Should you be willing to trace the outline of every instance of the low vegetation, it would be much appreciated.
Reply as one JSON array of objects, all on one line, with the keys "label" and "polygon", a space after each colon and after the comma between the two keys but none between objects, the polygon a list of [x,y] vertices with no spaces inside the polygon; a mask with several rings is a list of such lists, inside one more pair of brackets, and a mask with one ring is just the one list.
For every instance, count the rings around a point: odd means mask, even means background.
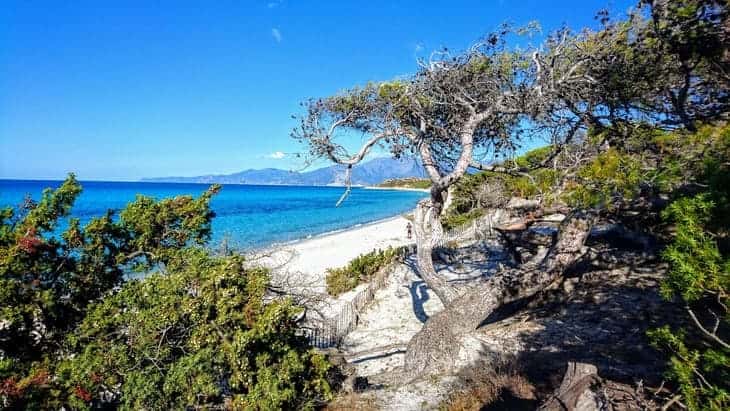
[{"label": "low vegetation", "polygon": [[453,391],[439,406],[440,411],[477,411],[485,409],[535,409],[537,405],[536,388],[513,366],[490,367],[478,362],[458,372],[457,378],[460,388]]},{"label": "low vegetation", "polygon": [[[244,267],[241,256],[212,257],[202,246],[209,239],[212,214],[208,203],[219,188],[215,186],[196,199],[187,195],[160,201],[140,196],[116,216],[110,212],[82,226],[73,218],[59,235],[61,220],[67,216],[82,188],[72,174],[57,190],[46,190],[38,203],[29,200],[17,210],[8,207],[0,212],[0,407],[15,409],[86,409],[109,408],[138,409],[230,408],[247,409],[311,409],[329,398],[330,387],[325,377],[329,367],[327,360],[309,348],[305,340],[295,334],[295,318],[301,310],[286,299],[267,299],[268,271]],[[137,271],[143,279],[128,280],[128,274]]]},{"label": "low vegetation", "polygon": [[[675,329],[665,326],[650,331],[648,336],[652,345],[668,354],[670,359],[666,375],[677,385],[685,406],[690,409],[724,409],[730,405],[730,347],[726,338],[730,316],[730,217],[730,125],[722,124],[699,126],[697,131],[664,131],[643,127],[635,128],[621,144],[599,151],[588,142],[579,148],[591,154],[574,165],[551,169],[553,185],[543,190],[539,179],[508,176],[487,172],[466,176],[457,186],[453,207],[446,221],[460,224],[483,214],[487,208],[505,202],[506,197],[523,195],[528,198],[545,200],[541,193],[551,192],[552,200],[574,208],[592,208],[621,221],[627,211],[640,211],[639,217],[644,223],[642,230],[652,233],[666,245],[662,254],[670,269],[662,285],[662,294],[668,300],[681,305],[687,313],[689,328]],[[499,196],[479,197],[485,189],[499,187],[503,190]],[[663,198],[667,206],[650,200]],[[479,400],[481,394],[472,393],[473,401]],[[622,132],[615,130],[604,130],[603,134]],[[530,151],[517,162],[535,154]],[[460,397],[459,402],[469,401]]]},{"label": "low vegetation", "polygon": [[538,168],[538,164],[545,160],[553,148],[548,146],[535,149],[511,160],[509,162],[526,169],[536,169],[520,173],[508,174],[491,171],[485,171],[464,175],[454,187],[452,192],[453,198],[451,205],[442,218],[442,224],[445,229],[451,229],[468,223],[484,215],[487,209],[504,207],[511,197],[530,198],[536,198],[546,205],[551,205],[559,199],[554,189],[558,182],[559,172],[553,169]]},{"label": "low vegetation", "polygon": [[383,250],[379,249],[359,256],[348,263],[345,267],[328,269],[326,277],[327,291],[332,296],[338,296],[357,287],[360,284],[368,281],[379,271],[387,267],[402,257],[405,252],[405,247],[399,247],[397,248],[389,247]]},{"label": "low vegetation", "polygon": [[403,178],[399,179],[389,179],[377,185],[377,187],[390,188],[401,188],[424,189],[429,189],[431,186],[431,182],[429,179],[409,178]]},{"label": "low vegetation", "polygon": [[727,409],[730,405],[730,313],[730,199],[730,125],[719,128],[704,127],[693,135],[664,140],[684,154],[670,160],[676,175],[691,173],[694,178],[684,183],[692,185],[686,190],[683,184],[675,193],[676,199],[661,213],[664,220],[673,227],[672,240],[662,254],[671,267],[662,286],[662,292],[665,298],[683,305],[691,320],[689,329],[671,329],[667,325],[650,333],[653,343],[670,354],[668,376],[678,383],[685,405],[690,409]]}]

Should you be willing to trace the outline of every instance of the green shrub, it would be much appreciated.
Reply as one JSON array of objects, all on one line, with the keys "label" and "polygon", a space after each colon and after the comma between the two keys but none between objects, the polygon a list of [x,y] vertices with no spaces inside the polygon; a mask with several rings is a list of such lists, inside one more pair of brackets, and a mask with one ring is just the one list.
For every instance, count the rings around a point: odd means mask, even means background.
[{"label": "green shrub", "polygon": [[68,349],[78,355],[61,362],[56,376],[67,393],[68,402],[76,409],[98,406],[101,400],[84,401],[76,393],[80,391],[91,393],[106,392],[107,400],[126,409],[172,409],[225,407],[243,409],[310,409],[329,396],[329,387],[325,377],[328,365],[324,358],[309,348],[306,339],[295,335],[296,326],[293,319],[300,310],[284,299],[263,304],[269,274],[264,269],[245,269],[241,257],[211,258],[205,251],[189,249],[168,265],[169,274],[156,273],[140,281],[129,281],[122,289],[93,306],[77,331],[68,338]]},{"label": "green shrub", "polygon": [[[511,197],[533,198],[539,197],[543,204],[550,205],[559,199],[557,188],[560,182],[561,172],[550,168],[537,168],[528,172],[511,174],[488,171],[464,175],[454,186],[452,204],[442,218],[442,224],[445,229],[451,229],[470,222],[484,215],[484,208],[503,207]],[[516,166],[523,168],[537,167],[552,151],[552,145],[532,150],[506,163],[506,167]],[[489,192],[485,193],[487,187]]]},{"label": "green shrub", "polygon": [[527,151],[525,154],[524,154],[515,158],[514,162],[517,166],[525,168],[534,168],[540,165],[544,161],[548,158],[553,151],[553,146],[549,145]]},{"label": "green shrub", "polygon": [[697,133],[675,133],[662,135],[659,143],[669,162],[682,165],[678,168],[673,165],[673,173],[667,184],[677,187],[688,185],[701,188],[701,192],[685,197],[681,196],[686,192],[678,190],[674,193],[677,198],[662,213],[662,217],[675,227],[672,240],[663,253],[663,259],[669,263],[669,271],[661,286],[663,296],[669,301],[677,301],[687,310],[689,329],[672,329],[666,325],[648,333],[654,346],[669,353],[668,377],[677,384],[684,404],[691,410],[720,410],[730,408],[730,313],[730,251],[728,235],[730,231],[729,211],[730,183],[730,127],[700,127]]},{"label": "green shrub", "polygon": [[626,154],[612,148],[598,155],[590,162],[578,170],[576,179],[568,182],[565,197],[566,202],[573,207],[588,208],[612,208],[632,200],[637,197],[641,190],[643,183],[649,179],[648,174],[643,168],[642,162],[639,156]]},{"label": "green shrub", "polygon": [[[81,227],[78,219],[70,219],[67,229],[58,236],[59,219],[66,218],[82,188],[72,174],[57,190],[46,190],[38,203],[28,201],[17,210],[10,208],[0,210],[0,405],[11,409],[54,409],[121,408],[128,409],[241,408],[256,409],[311,408],[330,395],[324,376],[328,366],[324,358],[313,353],[301,338],[295,336],[293,318],[299,310],[286,301],[264,301],[268,272],[258,269],[244,269],[240,256],[212,258],[202,248],[210,236],[210,226],[213,215],[208,203],[219,187],[214,186],[199,197],[184,196],[158,201],[140,195],[115,218],[110,212]],[[136,270],[148,275],[144,280],[124,280]]]},{"label": "green shrub", "polygon": [[395,248],[389,247],[384,250],[378,249],[366,254],[362,254],[351,261],[345,267],[328,269],[326,277],[327,291],[331,296],[337,296],[355,288],[360,284],[368,281],[380,270],[386,267],[403,256],[405,251],[404,247]]},{"label": "green shrub", "polygon": [[198,198],[182,196],[157,202],[141,195],[124,210],[115,221],[111,212],[93,219],[82,228],[78,219],[69,219],[68,227],[60,236],[56,232],[60,219],[67,217],[76,198],[81,192],[80,185],[71,174],[56,190],[45,189],[39,203],[28,201],[19,209],[6,208],[0,212],[0,324],[0,356],[4,358],[0,368],[0,379],[17,382],[30,378],[33,364],[47,363],[63,339],[84,317],[87,306],[124,281],[124,276],[132,270],[148,270],[158,265],[165,265],[181,248],[194,244],[203,245],[210,235],[210,224],[213,214],[209,207],[209,201],[219,188],[214,186]]},{"label": "green shrub", "polygon": [[463,213],[447,213],[442,219],[442,225],[444,229],[449,230],[468,224],[484,215],[484,210],[479,208],[475,208]]},{"label": "green shrub", "polygon": [[[682,198],[672,203],[663,213],[664,217],[677,225],[674,240],[663,253],[664,259],[670,263],[670,270],[662,285],[662,294],[669,300],[678,297],[691,313],[710,310],[716,314],[720,333],[730,324],[730,313],[727,308],[730,303],[730,257],[721,253],[715,238],[707,229],[714,211],[714,205],[707,193],[690,198]],[[667,325],[648,333],[655,347],[667,350],[671,354],[668,376],[678,383],[685,403],[690,410],[720,410],[730,408],[730,350],[711,338],[706,338],[695,328],[690,336],[685,330],[671,330]],[[713,329],[712,325],[704,324],[709,329]]]},{"label": "green shrub", "polygon": [[399,179],[389,179],[384,181],[378,185],[378,187],[391,188],[404,188],[425,189],[429,189],[432,184],[429,179],[407,178],[403,178]]}]

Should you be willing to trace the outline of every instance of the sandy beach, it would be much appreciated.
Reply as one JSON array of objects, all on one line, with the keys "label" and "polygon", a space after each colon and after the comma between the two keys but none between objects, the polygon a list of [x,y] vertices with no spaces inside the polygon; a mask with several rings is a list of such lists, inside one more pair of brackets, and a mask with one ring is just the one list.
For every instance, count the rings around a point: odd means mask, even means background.
[{"label": "sandy beach", "polygon": [[401,215],[390,218],[332,233],[326,234],[284,245],[277,246],[270,250],[259,252],[258,262],[271,268],[275,276],[281,278],[288,277],[290,280],[305,283],[315,291],[325,292],[325,277],[327,269],[343,266],[356,257],[361,254],[367,253],[375,249],[383,249],[389,246],[394,247],[414,243],[406,237],[406,226],[409,221]]}]

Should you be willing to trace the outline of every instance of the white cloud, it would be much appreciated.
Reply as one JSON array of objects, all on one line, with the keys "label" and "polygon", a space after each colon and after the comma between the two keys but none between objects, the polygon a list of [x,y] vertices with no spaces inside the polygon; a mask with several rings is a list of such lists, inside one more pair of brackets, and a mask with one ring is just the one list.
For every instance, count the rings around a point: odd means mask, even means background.
[{"label": "white cloud", "polygon": [[282,40],[282,35],[278,28],[272,28],[271,31],[272,37],[277,41],[275,42],[280,43]]},{"label": "white cloud", "polygon": [[286,154],[280,151],[276,151],[266,156],[267,158],[274,159],[282,159],[286,157]]}]

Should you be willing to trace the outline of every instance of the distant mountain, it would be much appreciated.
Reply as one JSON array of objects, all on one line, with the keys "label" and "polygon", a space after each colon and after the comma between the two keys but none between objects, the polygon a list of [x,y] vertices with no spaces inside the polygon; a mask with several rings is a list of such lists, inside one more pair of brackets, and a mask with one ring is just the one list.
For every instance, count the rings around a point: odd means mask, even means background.
[{"label": "distant mountain", "polygon": [[[218,183],[225,184],[276,185],[306,185],[310,186],[345,185],[345,166],[339,165],[334,165],[306,172],[296,172],[272,168],[255,170],[251,169],[232,174],[222,175],[209,175],[190,177],[167,177],[145,178],[141,181],[152,182]],[[415,177],[421,178],[425,176],[425,172],[418,162],[412,159],[377,158],[353,167],[351,183],[355,185],[376,185],[388,179]]]}]

